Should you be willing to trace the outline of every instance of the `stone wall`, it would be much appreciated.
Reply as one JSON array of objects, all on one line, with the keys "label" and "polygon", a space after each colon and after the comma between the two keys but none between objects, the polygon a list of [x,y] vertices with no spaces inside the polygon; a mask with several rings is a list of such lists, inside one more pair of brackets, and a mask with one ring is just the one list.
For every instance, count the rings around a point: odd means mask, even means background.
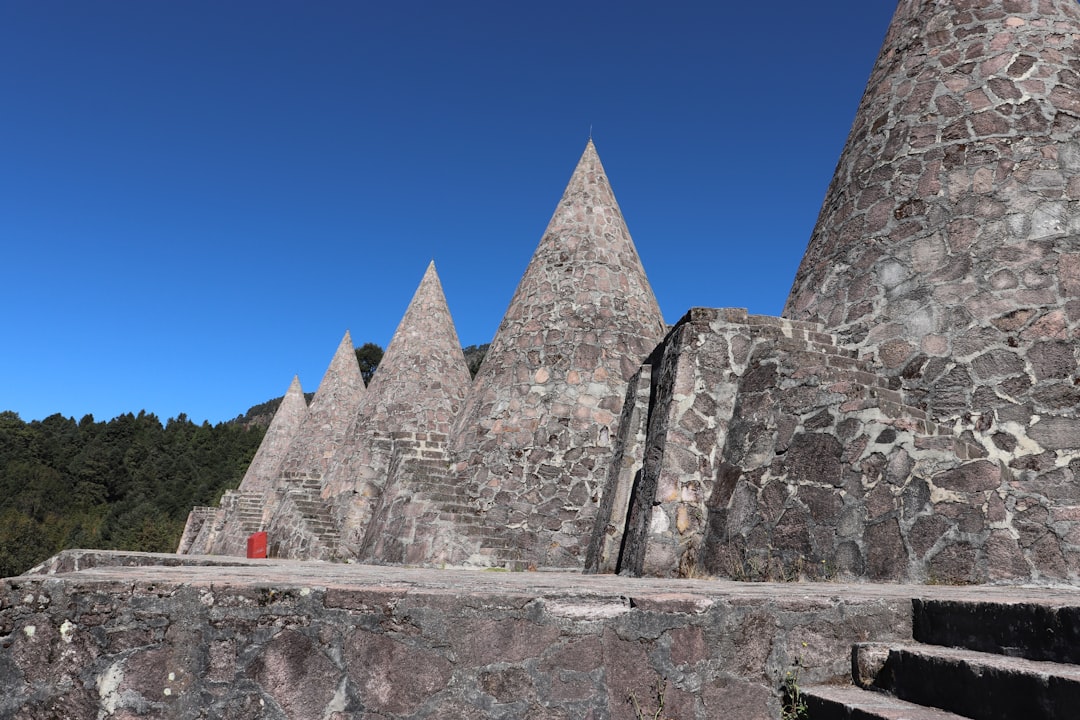
[{"label": "stone wall", "polygon": [[799,668],[802,682],[838,681],[850,674],[850,646],[854,640],[897,640],[911,637],[911,598],[839,587],[817,598],[800,587],[634,580],[546,573],[415,570],[320,563],[233,560],[231,564],[177,563],[177,556],[100,553],[57,558],[50,575],[26,576],[0,581],[0,716],[14,719],[115,717],[298,718],[484,718],[549,720],[637,718],[627,696],[633,694],[652,717],[657,681],[664,683],[665,716],[701,720],[723,716],[752,720],[778,717],[784,675]]},{"label": "stone wall", "polygon": [[[1012,580],[1072,581],[1080,574],[1078,506],[1069,499],[1072,474],[1041,486],[1054,502],[1032,492],[1032,483],[1021,483],[997,452],[995,428],[985,417],[971,414],[949,425],[934,423],[923,410],[905,404],[899,380],[870,373],[871,361],[835,344],[835,338],[811,324],[747,314],[743,311],[694,309],[670,333],[646,366],[653,381],[649,397],[627,405],[618,437],[631,437],[632,456],[620,449],[620,468],[609,475],[587,571],[661,576],[709,575],[754,580],[863,578],[886,581],[972,583]],[[648,417],[645,439],[639,439],[642,414]]]},{"label": "stone wall", "polygon": [[967,459],[983,457],[986,452],[928,421],[922,411],[899,404],[899,394],[880,379],[861,370],[835,366],[846,356],[785,352],[769,341],[757,345],[739,385],[738,399],[716,484],[709,502],[709,525],[701,558],[709,572],[742,579],[812,580],[859,577],[875,580],[966,583],[1029,575],[1003,512],[1009,477],[995,462]]},{"label": "stone wall", "polygon": [[1080,74],[1080,7],[1072,0],[969,0],[945,3],[905,0],[899,3],[784,311],[787,317],[818,321],[848,344],[874,356],[874,371],[902,379],[907,403],[927,410],[932,418],[948,423],[974,412],[996,427],[998,449],[1018,481],[1038,484],[1037,475],[1070,464],[1080,450],[1076,342],[1080,327],[1080,261],[1075,248],[1080,225]]},{"label": "stone wall", "polygon": [[454,559],[495,565],[580,568],[584,560],[600,493],[608,471],[617,422],[628,381],[666,331],[663,318],[596,150],[589,141],[501,322],[452,432],[453,473],[476,515],[462,525],[463,533],[477,544],[474,554]]}]

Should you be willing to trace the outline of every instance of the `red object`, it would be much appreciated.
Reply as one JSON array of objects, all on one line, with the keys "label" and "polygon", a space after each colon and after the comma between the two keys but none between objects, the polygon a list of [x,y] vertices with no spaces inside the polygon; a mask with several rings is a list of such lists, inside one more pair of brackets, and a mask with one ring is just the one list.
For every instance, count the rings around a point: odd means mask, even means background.
[{"label": "red object", "polygon": [[254,533],[249,536],[247,540],[247,558],[267,558],[267,533],[263,531]]}]

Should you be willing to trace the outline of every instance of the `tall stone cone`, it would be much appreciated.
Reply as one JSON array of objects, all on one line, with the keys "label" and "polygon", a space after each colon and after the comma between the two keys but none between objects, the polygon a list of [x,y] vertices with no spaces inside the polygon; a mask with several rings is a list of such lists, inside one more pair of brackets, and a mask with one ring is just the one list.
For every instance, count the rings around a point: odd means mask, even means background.
[{"label": "tall stone cone", "polygon": [[[462,407],[472,381],[433,261],[428,267],[378,367],[364,401],[358,442],[348,463],[350,477],[369,478],[378,486],[377,507],[366,508],[362,492],[350,511],[345,526],[347,537],[351,528],[362,529],[365,539],[362,558],[374,560],[417,563],[427,559],[420,545],[406,558],[406,546],[411,545],[416,521],[425,513],[426,522],[438,522],[430,507],[420,511],[429,493],[444,480],[447,463],[445,449],[453,420]],[[381,542],[392,537],[395,541],[391,547]],[[372,522],[367,515],[377,510]]]},{"label": "tall stone cone", "polygon": [[350,333],[346,331],[311,402],[308,415],[303,423],[280,468],[282,472],[292,475],[320,475],[326,471],[329,461],[342,444],[348,429],[356,416],[365,393],[365,386]]},{"label": "tall stone cone", "polygon": [[294,377],[281,403],[275,413],[263,439],[240,484],[239,492],[263,493],[268,489],[308,413],[308,408],[298,376]]},{"label": "tall stone cone", "polygon": [[396,431],[449,434],[453,419],[463,404],[471,379],[433,260],[429,265],[380,363],[364,402],[364,418],[372,425],[392,428]]},{"label": "tall stone cone", "polygon": [[604,476],[627,381],[666,331],[663,318],[595,148],[590,140],[518,287],[487,354],[455,429],[452,445],[458,452],[458,474],[479,498],[485,542],[505,549],[482,548],[496,563],[534,557],[539,565],[580,567],[596,504],[595,493]]},{"label": "tall stone cone", "polygon": [[1009,463],[1028,455],[1027,467],[1046,469],[1054,463],[1031,460],[1043,451],[1080,447],[1080,426],[1075,410],[1080,401],[1075,350],[1080,323],[1080,8],[1073,0],[901,0],[892,21],[785,308],[787,318],[819,321],[846,343],[875,356],[882,372],[902,377],[908,404],[922,405],[939,421],[972,422],[980,443]]}]

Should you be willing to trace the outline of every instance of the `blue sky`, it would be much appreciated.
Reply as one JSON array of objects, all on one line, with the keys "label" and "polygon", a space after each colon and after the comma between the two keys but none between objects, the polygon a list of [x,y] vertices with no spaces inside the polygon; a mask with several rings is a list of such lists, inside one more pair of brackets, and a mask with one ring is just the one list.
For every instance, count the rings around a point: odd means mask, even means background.
[{"label": "blue sky", "polygon": [[695,2],[426,2],[178,0],[0,0],[0,241],[6,309],[0,316],[0,407],[31,421],[54,413],[103,420],[138,410],[217,423],[284,392],[294,374],[313,392],[346,328],[357,342],[388,343],[430,259],[435,260],[463,345],[489,342],[591,131],[667,321],[674,322],[691,306],[740,306],[764,314],[779,314],[895,4],[890,0],[748,3]]}]

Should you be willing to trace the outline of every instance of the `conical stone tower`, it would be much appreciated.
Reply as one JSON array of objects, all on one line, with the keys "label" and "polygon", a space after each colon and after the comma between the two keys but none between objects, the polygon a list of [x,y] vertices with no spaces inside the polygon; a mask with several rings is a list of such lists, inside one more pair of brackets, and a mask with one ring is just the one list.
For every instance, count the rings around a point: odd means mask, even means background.
[{"label": "conical stone tower", "polygon": [[480,544],[476,561],[558,567],[581,567],[599,491],[607,470],[616,425],[629,379],[666,331],[662,316],[595,148],[589,141],[494,338],[453,434],[452,443],[458,462],[454,469],[478,512],[467,519],[466,530]]},{"label": "conical stone tower", "polygon": [[348,429],[358,412],[365,393],[365,385],[356,356],[351,334],[346,331],[312,400],[309,411],[280,468],[284,478],[321,477],[326,471],[331,460],[342,445]]},{"label": "conical stone tower", "polygon": [[1071,484],[1073,471],[1061,469],[1080,451],[1079,393],[1076,354],[1080,315],[1080,7],[1074,0],[901,0],[886,38],[786,306],[786,317],[821,322],[849,345],[874,355],[881,372],[902,377],[908,404],[923,406],[937,421],[953,423],[1019,472],[1059,470]]},{"label": "conical stone tower", "polygon": [[308,415],[308,408],[298,376],[294,377],[267,430],[261,443],[238,488],[239,492],[261,493],[266,491],[277,474],[289,448],[297,436],[300,428]]},{"label": "conical stone tower", "polygon": [[289,449],[263,505],[263,524],[269,535],[269,552],[271,556],[310,559],[334,559],[339,557],[340,537],[329,507],[323,500],[324,481],[334,459],[346,443],[347,431],[358,413],[365,388],[350,333],[346,331],[312,400],[308,413]]},{"label": "conical stone tower", "polygon": [[237,490],[226,492],[218,508],[196,508],[190,513],[177,553],[242,555],[248,534],[263,529],[267,495],[279,473],[281,465],[308,415],[308,408],[298,376],[295,376],[275,413],[264,437]]},{"label": "conical stone tower", "polygon": [[[453,496],[455,489],[445,481],[448,463],[447,444],[452,422],[464,404],[471,379],[435,266],[431,261],[393,337],[367,391],[351,457],[344,460],[345,476],[360,481],[361,492],[349,499],[344,526],[345,537],[359,539],[358,557],[367,561],[417,563],[429,559],[430,543],[423,542],[437,525],[447,526],[447,517],[436,507],[439,499]],[[361,490],[374,485],[377,494],[367,494]]]},{"label": "conical stone tower", "polygon": [[449,434],[453,420],[463,404],[471,379],[456,331],[434,263],[430,262],[374,376],[363,406],[365,420],[371,425],[403,432],[435,433],[446,438]]}]

